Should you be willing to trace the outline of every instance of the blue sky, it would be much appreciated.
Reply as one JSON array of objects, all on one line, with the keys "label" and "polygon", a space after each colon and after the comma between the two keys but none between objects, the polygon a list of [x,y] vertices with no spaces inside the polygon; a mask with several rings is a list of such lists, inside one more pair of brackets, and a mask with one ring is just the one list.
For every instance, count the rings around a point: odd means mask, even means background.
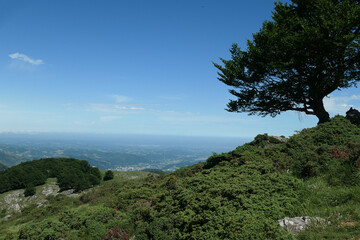
[{"label": "blue sky", "polygon": [[[0,132],[47,132],[143,134],[252,137],[260,133],[267,133],[275,135],[293,135],[294,131],[317,125],[316,117],[290,112],[281,114],[275,118],[267,117],[249,116],[245,113],[230,113],[224,110],[231,96],[226,85],[217,80],[217,72],[211,61],[219,62],[218,57],[229,58],[229,49],[232,43],[237,43],[242,47],[261,26],[264,20],[270,19],[274,1],[266,0],[241,1],[235,0],[171,0],[151,1],[79,0],[75,1],[65,0],[59,1],[37,0],[30,1],[4,0],[0,2],[0,117]],[[360,107],[360,94],[358,89],[350,89],[335,93],[325,101],[330,114],[344,114],[349,106]]]}]

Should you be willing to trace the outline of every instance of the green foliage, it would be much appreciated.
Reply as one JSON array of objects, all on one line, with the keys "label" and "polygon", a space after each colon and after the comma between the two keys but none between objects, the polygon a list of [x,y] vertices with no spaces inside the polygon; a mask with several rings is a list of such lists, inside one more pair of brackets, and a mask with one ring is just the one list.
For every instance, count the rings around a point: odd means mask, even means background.
[{"label": "green foliage", "polygon": [[232,87],[229,92],[237,98],[228,103],[228,111],[237,112],[249,112],[250,115],[254,114],[275,116],[284,111],[294,110],[317,116],[320,123],[327,122],[330,118],[323,105],[323,98],[335,90],[354,86],[360,80],[359,63],[360,59],[358,42],[360,35],[358,28],[360,20],[360,5],[358,1],[349,0],[341,1],[316,0],[308,1],[293,0],[289,3],[276,3],[271,21],[265,21],[261,29],[253,35],[253,39],[247,42],[247,49],[243,52],[235,43],[230,50],[231,60],[220,59],[224,66],[214,64],[219,71],[219,80]]},{"label": "green foliage", "polygon": [[46,179],[50,177],[57,178],[60,190],[75,189],[77,192],[91,187],[100,183],[101,175],[99,169],[90,166],[87,161],[73,159],[57,158],[49,158],[47,159],[41,159],[23,163],[0,172],[0,193],[8,191],[27,187],[29,185],[37,186],[45,183]]},{"label": "green foliage", "polygon": [[37,240],[47,240],[64,239],[68,237],[68,234],[69,230],[64,223],[49,220],[44,220],[38,223],[30,223],[24,226],[19,230],[19,234],[18,239]]},{"label": "green foliage", "polygon": [[111,226],[116,225],[116,222],[121,216],[116,210],[108,208],[100,207],[94,207],[86,209],[85,211],[72,211],[74,210],[67,211],[61,214],[59,221],[63,223],[70,229],[74,230],[78,234],[76,235],[82,239],[103,239],[106,234],[110,229]]},{"label": "green foliage", "polygon": [[105,181],[112,180],[114,178],[114,174],[111,170],[107,170],[109,171],[106,171],[103,179]]},{"label": "green foliage", "polygon": [[206,163],[203,168],[206,169],[211,168],[217,165],[221,162],[226,161],[228,161],[233,158],[232,157],[231,153],[224,153],[220,154],[215,154],[210,157],[206,160]]},{"label": "green foliage", "polygon": [[249,151],[250,152],[259,152],[262,150],[256,149],[258,148],[253,145],[255,144],[248,143],[238,147],[234,150],[227,153],[218,154],[214,153],[212,156],[207,159],[205,164],[203,167],[204,169],[208,169],[213,167],[221,163],[222,162],[237,161],[237,165],[241,165],[245,162],[240,158],[245,152]]},{"label": "green foliage", "polygon": [[25,189],[24,194],[25,197],[29,196],[33,196],[36,192],[35,186],[32,184],[28,184]]},{"label": "green foliage", "polygon": [[328,179],[334,183],[343,184],[347,181],[347,186],[350,182],[346,178],[352,178],[352,184],[357,184],[359,178],[358,178],[356,162],[359,155],[356,151],[356,147],[360,142],[360,129],[341,116],[336,116],[327,123],[323,124],[311,129],[304,129],[301,133],[294,136],[289,139],[286,144],[286,153],[294,160],[294,165],[293,172],[298,176],[302,178],[306,178],[323,175],[332,176]]},{"label": "green foliage", "polygon": [[28,163],[22,163],[16,166],[12,167],[0,172],[0,193],[16,189],[25,188],[27,184],[32,184],[35,186],[40,185],[45,183],[46,179],[46,173],[44,174],[35,164]]},{"label": "green foliage", "polygon": [[[116,206],[120,211],[128,211],[136,228],[136,237],[140,239],[267,239],[282,239],[288,235],[279,229],[275,220],[288,214],[293,215],[299,210],[294,206],[298,203],[296,190],[301,183],[289,174],[281,174],[277,172],[271,161],[262,158],[260,154],[243,151],[240,157],[224,162],[228,164],[215,165],[210,169],[200,169],[192,175],[192,168],[187,168],[176,171],[174,175],[167,176],[154,181],[148,181],[134,185],[125,185],[118,190]],[[240,158],[242,165],[238,164]]]}]

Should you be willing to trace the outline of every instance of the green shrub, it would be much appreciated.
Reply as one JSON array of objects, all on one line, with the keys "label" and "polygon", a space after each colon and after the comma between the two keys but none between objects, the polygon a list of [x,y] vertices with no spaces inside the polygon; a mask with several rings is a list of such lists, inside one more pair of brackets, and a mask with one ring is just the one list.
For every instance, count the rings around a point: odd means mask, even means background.
[{"label": "green shrub", "polygon": [[33,184],[29,184],[25,189],[24,194],[25,197],[32,196],[36,193],[36,190]]},{"label": "green shrub", "polygon": [[110,180],[114,178],[114,173],[110,170],[108,170],[107,172],[106,170],[103,180],[106,181]]},{"label": "green shrub", "polygon": [[69,229],[63,223],[50,220],[43,220],[43,221],[36,223],[31,223],[27,224],[20,228],[19,233],[18,239],[39,240],[49,240],[62,239],[66,239],[68,236]]}]

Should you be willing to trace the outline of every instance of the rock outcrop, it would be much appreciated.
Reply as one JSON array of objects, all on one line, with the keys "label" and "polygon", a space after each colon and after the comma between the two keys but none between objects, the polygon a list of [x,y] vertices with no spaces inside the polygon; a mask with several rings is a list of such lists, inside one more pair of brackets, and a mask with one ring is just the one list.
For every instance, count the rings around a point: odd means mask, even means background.
[{"label": "rock outcrop", "polygon": [[24,208],[30,205],[34,204],[39,207],[47,204],[48,202],[47,197],[51,196],[55,196],[59,194],[65,195],[67,196],[76,197],[80,194],[74,193],[74,189],[72,189],[60,192],[60,189],[56,182],[51,182],[37,188],[36,194],[32,196],[24,197],[24,191],[23,189],[11,191],[8,193],[4,193],[0,198],[0,211],[6,210],[5,211],[11,214],[19,212]]},{"label": "rock outcrop", "polygon": [[305,230],[310,227],[314,225],[323,224],[328,224],[331,222],[328,222],[324,219],[319,217],[315,217],[303,216],[302,217],[298,217],[290,218],[286,217],[282,219],[278,220],[279,225],[285,230],[291,233],[295,234]]},{"label": "rock outcrop", "polygon": [[269,136],[272,137],[278,140],[283,143],[286,143],[288,139],[286,137],[282,136]]}]

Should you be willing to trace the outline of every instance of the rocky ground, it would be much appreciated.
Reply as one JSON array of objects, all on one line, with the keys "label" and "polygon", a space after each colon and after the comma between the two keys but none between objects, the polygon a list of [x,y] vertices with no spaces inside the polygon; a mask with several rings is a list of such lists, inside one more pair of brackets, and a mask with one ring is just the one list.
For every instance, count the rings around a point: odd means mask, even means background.
[{"label": "rocky ground", "polygon": [[78,194],[74,193],[73,194],[73,190],[69,190],[61,192],[59,192],[60,188],[56,183],[56,179],[48,179],[47,183],[43,185],[36,188],[36,194],[32,196],[24,197],[24,189],[16,190],[0,194],[0,211],[7,214],[4,218],[9,218],[13,214],[19,212],[24,208],[32,204],[36,204],[39,207],[44,205],[48,202],[47,198],[50,196],[55,196],[61,194],[72,196],[78,196]]}]

